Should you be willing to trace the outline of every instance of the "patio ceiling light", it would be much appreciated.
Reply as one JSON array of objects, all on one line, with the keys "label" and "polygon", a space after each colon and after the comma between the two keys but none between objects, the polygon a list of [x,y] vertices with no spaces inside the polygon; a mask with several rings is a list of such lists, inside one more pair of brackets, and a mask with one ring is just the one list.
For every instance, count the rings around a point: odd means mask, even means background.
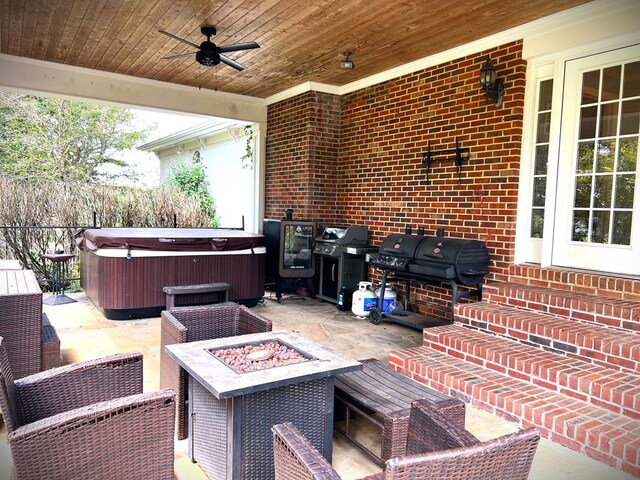
[{"label": "patio ceiling light", "polygon": [[485,92],[485,97],[493,102],[496,107],[501,105],[504,93],[504,84],[502,79],[498,79],[497,77],[495,68],[492,63],[489,55],[488,54],[486,60],[480,72],[480,83]]},{"label": "patio ceiling light", "polygon": [[352,53],[353,52],[347,51],[342,54],[346,57],[345,58],[344,60],[340,61],[339,69],[344,70],[351,70],[355,67],[354,62],[350,60],[350,55],[351,57]]}]

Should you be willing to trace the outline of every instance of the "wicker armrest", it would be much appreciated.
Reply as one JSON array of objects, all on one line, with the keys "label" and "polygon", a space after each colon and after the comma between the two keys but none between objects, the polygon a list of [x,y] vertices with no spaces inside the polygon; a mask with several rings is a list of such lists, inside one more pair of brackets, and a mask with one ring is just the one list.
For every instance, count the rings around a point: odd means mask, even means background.
[{"label": "wicker armrest", "polygon": [[177,438],[181,440],[186,438],[187,434],[185,426],[185,407],[184,409],[186,390],[183,386],[186,378],[186,372],[172,359],[169,356],[165,350],[165,346],[173,344],[185,343],[187,340],[187,328],[181,323],[176,318],[170,311],[162,311],[161,316],[160,375],[160,388],[169,388],[176,392],[177,400]]},{"label": "wicker armrest", "polygon": [[272,330],[272,322],[263,316],[256,313],[244,306],[238,306],[238,313],[239,331],[243,334],[258,333],[267,332]]},{"label": "wicker armrest", "polygon": [[329,463],[310,443],[292,423],[288,422],[272,427],[274,450],[275,480],[340,480],[340,476],[335,471]]},{"label": "wicker armrest", "polygon": [[179,321],[176,318],[171,312],[170,310],[165,310],[161,312],[161,317],[163,321],[163,327],[167,328],[176,332],[180,334],[184,334],[185,342],[186,340],[186,336],[187,328]]},{"label": "wicker armrest", "polygon": [[445,480],[481,480],[497,478],[504,480],[527,480],[539,439],[539,433],[532,428],[503,436],[493,440],[469,446],[391,459],[386,462],[386,478],[391,479],[426,478],[435,478]]},{"label": "wicker armrest", "polygon": [[450,418],[433,406],[431,402],[424,400],[417,400],[412,403],[407,438],[407,447],[406,451],[408,455],[439,451],[461,447],[476,445],[480,443],[478,439],[460,425],[458,421]]},{"label": "wicker armrest", "polygon": [[442,401],[435,403],[425,399],[416,400],[412,402],[412,406],[419,406],[428,405],[432,408],[443,414],[461,428],[465,429],[466,404],[462,401],[452,397],[451,399]]},{"label": "wicker armrest", "polygon": [[170,389],[161,391],[139,394],[86,406],[23,426],[8,435],[14,461],[14,466],[18,478],[68,479],[73,478],[109,479],[120,478],[173,479],[175,395]]},{"label": "wicker armrest", "polygon": [[50,369],[15,381],[15,387],[23,423],[28,423],[79,407],[120,397],[141,393],[143,389],[143,358],[140,352],[124,353]]},{"label": "wicker armrest", "polygon": [[[164,347],[168,345],[183,343],[187,342],[187,328],[181,323],[168,311],[162,311],[161,316],[161,344],[160,359],[161,367],[160,388],[172,388],[180,397],[180,391],[179,375],[180,367],[167,354]],[[184,399],[178,399],[179,402]]]}]

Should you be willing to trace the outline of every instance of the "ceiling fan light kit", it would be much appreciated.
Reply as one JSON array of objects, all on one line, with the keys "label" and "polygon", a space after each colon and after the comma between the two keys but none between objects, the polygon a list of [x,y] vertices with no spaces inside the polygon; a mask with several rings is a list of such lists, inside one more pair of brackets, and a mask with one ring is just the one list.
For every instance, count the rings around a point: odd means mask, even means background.
[{"label": "ceiling fan light kit", "polygon": [[240,71],[245,70],[245,66],[223,55],[225,53],[258,48],[261,47],[255,42],[249,42],[222,46],[218,46],[211,41],[211,37],[215,36],[217,32],[214,26],[201,26],[201,33],[208,38],[199,45],[197,45],[185,39],[160,29],[159,32],[172,38],[187,44],[197,49],[198,51],[162,57],[165,59],[171,59],[187,57],[195,54],[195,60],[200,64],[207,67],[211,67],[223,63]]}]

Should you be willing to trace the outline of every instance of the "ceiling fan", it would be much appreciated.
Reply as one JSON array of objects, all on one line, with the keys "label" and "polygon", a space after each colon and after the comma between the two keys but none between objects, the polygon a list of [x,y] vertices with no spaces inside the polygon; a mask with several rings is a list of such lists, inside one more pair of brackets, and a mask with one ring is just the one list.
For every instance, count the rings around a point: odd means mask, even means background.
[{"label": "ceiling fan", "polygon": [[207,67],[214,66],[222,62],[240,71],[245,70],[245,66],[225,56],[224,53],[260,48],[256,42],[249,42],[222,46],[218,46],[211,41],[211,37],[216,36],[216,29],[212,26],[201,26],[201,33],[207,37],[199,46],[185,39],[160,29],[159,32],[172,38],[187,44],[199,50],[198,51],[181,54],[166,56],[162,59],[172,59],[186,57],[195,54],[196,61],[202,65]]}]

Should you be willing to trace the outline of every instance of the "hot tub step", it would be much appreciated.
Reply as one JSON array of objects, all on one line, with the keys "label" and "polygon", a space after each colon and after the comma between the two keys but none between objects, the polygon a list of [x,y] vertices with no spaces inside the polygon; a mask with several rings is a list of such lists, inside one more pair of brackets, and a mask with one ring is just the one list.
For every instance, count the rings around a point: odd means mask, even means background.
[{"label": "hot tub step", "polygon": [[166,295],[166,308],[169,309],[175,307],[175,300],[177,295],[189,295],[211,293],[220,293],[219,302],[228,302],[228,292],[232,289],[230,284],[222,282],[217,283],[212,283],[195,285],[175,286],[167,286],[163,288],[163,291]]}]

